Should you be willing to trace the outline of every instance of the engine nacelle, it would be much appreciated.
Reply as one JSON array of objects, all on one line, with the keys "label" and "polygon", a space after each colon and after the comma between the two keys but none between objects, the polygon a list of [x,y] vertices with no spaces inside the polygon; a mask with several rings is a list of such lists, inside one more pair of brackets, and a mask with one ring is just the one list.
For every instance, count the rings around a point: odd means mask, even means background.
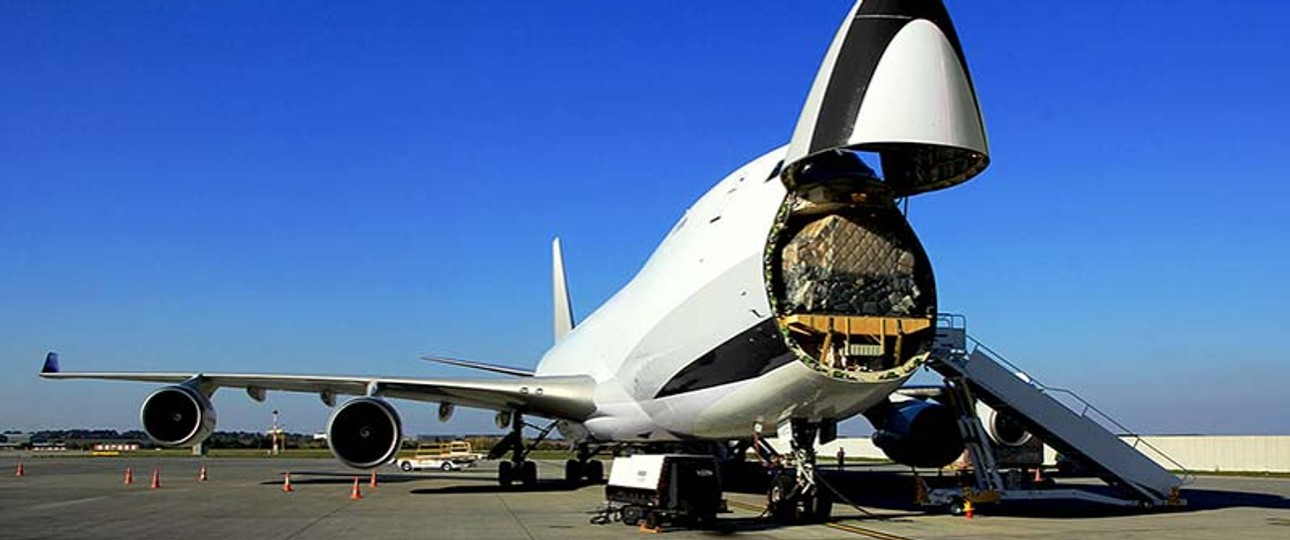
[{"label": "engine nacelle", "polygon": [[362,469],[371,469],[392,461],[400,450],[402,441],[401,420],[393,406],[383,400],[372,397],[361,397],[352,399],[340,405],[332,414],[327,425],[327,440],[329,448],[336,459],[349,466]]},{"label": "engine nacelle", "polygon": [[168,386],[156,390],[144,400],[140,413],[141,423],[145,432],[157,444],[165,446],[187,446],[200,443],[210,436],[216,426],[216,413],[210,401],[202,392],[187,386]]},{"label": "engine nacelle", "polygon": [[1009,447],[1019,447],[1025,445],[1031,441],[1033,437],[1020,422],[1007,413],[1000,411],[978,402],[977,407],[977,415],[991,440],[997,445]]},{"label": "engine nacelle", "polygon": [[951,463],[961,456],[965,448],[954,413],[949,407],[935,403],[916,400],[889,402],[864,413],[877,429],[871,440],[892,460],[907,466],[935,468],[942,467]]}]

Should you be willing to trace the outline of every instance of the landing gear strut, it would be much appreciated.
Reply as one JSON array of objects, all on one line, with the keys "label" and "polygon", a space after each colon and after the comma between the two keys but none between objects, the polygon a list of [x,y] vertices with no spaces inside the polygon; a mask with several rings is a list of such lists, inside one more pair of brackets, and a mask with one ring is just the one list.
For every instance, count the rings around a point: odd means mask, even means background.
[{"label": "landing gear strut", "polygon": [[[516,412],[511,415],[511,432],[490,451],[490,457],[500,457],[509,451],[511,455],[510,460],[499,462],[498,477],[499,484],[503,487],[509,487],[517,481],[528,488],[537,484],[537,467],[535,462],[527,459],[529,452],[549,434],[556,427],[556,421],[544,428],[539,428],[525,423],[522,414]],[[526,426],[539,430],[539,435],[526,446],[523,439],[523,430]]]},{"label": "landing gear strut", "polygon": [[586,443],[579,443],[577,453],[577,458],[566,461],[565,468],[565,481],[571,484],[577,484],[584,480],[592,485],[604,481],[604,469],[603,462],[592,459],[596,452]]},{"label": "landing gear strut", "polygon": [[778,520],[796,522],[800,521],[817,522],[827,521],[831,515],[832,501],[828,494],[822,490],[816,481],[816,458],[814,443],[820,425],[801,420],[793,420],[791,424],[792,437],[790,443],[792,453],[780,460],[781,466],[774,474],[768,496],[769,513]]}]

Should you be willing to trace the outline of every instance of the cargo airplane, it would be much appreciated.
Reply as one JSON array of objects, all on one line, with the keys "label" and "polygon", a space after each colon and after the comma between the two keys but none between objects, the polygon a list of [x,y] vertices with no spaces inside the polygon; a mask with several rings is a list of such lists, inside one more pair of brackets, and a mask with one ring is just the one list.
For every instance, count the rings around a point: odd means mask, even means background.
[{"label": "cargo airplane", "polygon": [[49,379],[103,379],[163,383],[141,404],[141,424],[152,439],[165,446],[197,445],[213,431],[217,418],[210,397],[219,388],[240,388],[259,402],[271,391],[316,393],[333,410],[326,429],[331,453],[348,467],[373,468],[393,461],[401,446],[402,422],[390,399],[437,402],[440,420],[448,419],[456,406],[497,410],[497,426],[510,432],[493,454],[508,457],[499,466],[500,484],[535,483],[537,474],[523,437],[527,418],[544,418],[578,450],[564,471],[569,481],[600,480],[604,473],[594,454],[610,445],[697,449],[738,457],[759,432],[789,436],[792,466],[776,479],[771,495],[780,513],[819,518],[831,507],[813,482],[814,442],[834,439],[838,421],[861,413],[876,426],[875,442],[896,462],[919,466],[944,466],[964,449],[953,414],[935,402],[905,398],[897,391],[928,357],[936,326],[937,300],[932,264],[898,204],[908,197],[957,185],[979,175],[989,163],[986,133],[963,51],[946,9],[939,0],[863,0],[852,6],[827,50],[788,144],[752,160],[727,176],[689,208],[629,283],[577,325],[572,317],[558,238],[553,245],[554,343],[532,371],[440,357],[427,359],[500,374],[506,377],[452,379],[188,372],[78,372],[61,370],[55,352],[48,355],[40,376]]}]

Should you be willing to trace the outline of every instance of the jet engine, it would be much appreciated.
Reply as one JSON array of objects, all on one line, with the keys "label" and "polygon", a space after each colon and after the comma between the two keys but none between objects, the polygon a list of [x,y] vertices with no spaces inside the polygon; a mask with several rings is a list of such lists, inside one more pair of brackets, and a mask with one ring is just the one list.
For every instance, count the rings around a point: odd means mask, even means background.
[{"label": "jet engine", "polygon": [[863,413],[877,429],[871,440],[892,460],[907,466],[935,468],[948,465],[961,456],[965,449],[954,413],[949,407],[936,403],[911,399],[907,401],[890,401]]},{"label": "jet engine", "polygon": [[349,466],[362,469],[372,469],[393,460],[401,447],[402,439],[401,420],[393,406],[383,400],[372,397],[362,397],[352,399],[340,405],[330,417],[327,428],[328,446],[336,459]]},{"label": "jet engine", "polygon": [[997,445],[1009,447],[1018,447],[1026,445],[1033,437],[1022,424],[1007,413],[1000,411],[978,402],[977,407],[977,414],[991,440]]},{"label": "jet engine", "polygon": [[156,390],[144,400],[140,413],[141,422],[144,430],[153,441],[164,446],[186,446],[201,443],[212,433],[216,424],[216,413],[209,399],[200,391],[187,386],[168,386]]}]

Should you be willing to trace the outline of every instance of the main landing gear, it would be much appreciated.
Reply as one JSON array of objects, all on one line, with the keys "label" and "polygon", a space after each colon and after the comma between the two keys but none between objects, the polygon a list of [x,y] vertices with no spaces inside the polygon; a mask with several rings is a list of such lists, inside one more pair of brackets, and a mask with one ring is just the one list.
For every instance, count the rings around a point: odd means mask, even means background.
[{"label": "main landing gear", "polygon": [[770,515],[781,521],[794,522],[825,522],[831,515],[833,499],[816,482],[816,455],[814,449],[814,443],[820,425],[801,420],[793,420],[791,424],[792,437],[790,443],[792,454],[777,458],[779,466],[775,469],[768,495],[768,508]]},{"label": "main landing gear", "polygon": [[[537,484],[537,467],[536,462],[527,459],[529,452],[549,434],[556,426],[556,421],[543,428],[526,424],[518,411],[510,415],[511,432],[498,443],[489,453],[489,457],[495,459],[503,456],[508,452],[512,453],[510,460],[499,462],[498,475],[499,484],[503,487],[511,487],[516,481],[529,488]],[[523,439],[523,430],[526,426],[539,430],[538,436],[526,446]]]},{"label": "main landing gear", "polygon": [[571,484],[578,484],[585,480],[588,484],[596,484],[604,481],[604,467],[603,462],[592,459],[595,453],[587,443],[578,444],[577,458],[566,461],[565,468],[565,481]]}]

